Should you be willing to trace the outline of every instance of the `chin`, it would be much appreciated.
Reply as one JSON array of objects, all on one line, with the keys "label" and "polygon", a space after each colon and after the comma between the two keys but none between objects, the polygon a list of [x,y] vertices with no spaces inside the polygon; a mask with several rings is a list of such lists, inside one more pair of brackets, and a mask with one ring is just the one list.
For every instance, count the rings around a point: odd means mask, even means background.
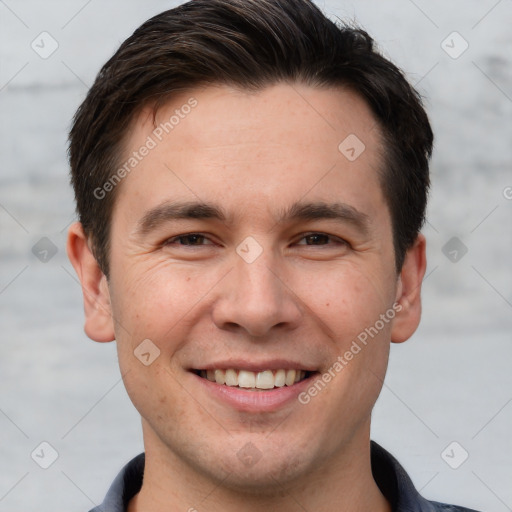
[{"label": "chin", "polygon": [[269,447],[260,451],[256,449],[254,445],[249,440],[245,446],[236,453],[235,460],[231,457],[224,461],[222,475],[229,475],[221,478],[222,486],[237,492],[270,497],[282,495],[285,486],[292,484],[308,473],[312,464],[308,463],[304,452],[285,453],[281,450],[279,454]]}]

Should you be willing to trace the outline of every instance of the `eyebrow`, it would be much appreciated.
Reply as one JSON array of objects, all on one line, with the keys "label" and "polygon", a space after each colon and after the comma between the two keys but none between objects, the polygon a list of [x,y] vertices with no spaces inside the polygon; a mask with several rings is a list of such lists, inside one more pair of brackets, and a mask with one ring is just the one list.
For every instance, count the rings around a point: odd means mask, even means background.
[{"label": "eyebrow", "polygon": [[220,207],[207,203],[190,201],[188,202],[165,202],[160,204],[146,212],[137,224],[135,232],[141,236],[147,235],[151,231],[157,228],[161,225],[171,220],[190,219],[214,219],[222,221],[226,221],[226,215]]},{"label": "eyebrow", "polygon": [[345,203],[338,202],[334,203],[316,202],[298,202],[281,212],[278,222],[294,221],[301,220],[306,221],[331,219],[347,223],[352,225],[364,234],[368,234],[370,227],[370,219],[368,215]]},{"label": "eyebrow", "polygon": [[[147,211],[138,222],[135,231],[136,235],[143,236],[172,220],[195,219],[212,219],[225,222],[228,216],[223,208],[214,204],[197,201],[189,201],[185,202],[164,202]],[[279,212],[277,217],[276,224],[302,220],[306,221],[331,219],[351,224],[365,235],[369,232],[370,221],[368,215],[347,204],[338,202],[334,203],[316,202],[297,202]]]}]

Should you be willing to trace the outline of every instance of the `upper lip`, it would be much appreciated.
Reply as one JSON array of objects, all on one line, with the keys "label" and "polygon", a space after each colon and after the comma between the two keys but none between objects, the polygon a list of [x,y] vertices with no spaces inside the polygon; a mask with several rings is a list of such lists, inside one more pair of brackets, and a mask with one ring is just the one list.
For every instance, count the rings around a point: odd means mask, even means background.
[{"label": "upper lip", "polygon": [[272,359],[260,361],[241,359],[230,359],[209,363],[200,364],[191,368],[191,370],[211,370],[220,369],[224,370],[231,369],[243,370],[255,372],[261,372],[267,370],[277,370],[282,369],[289,370],[293,369],[298,370],[302,370],[312,372],[317,371],[317,368],[309,364],[299,362],[287,359]]}]

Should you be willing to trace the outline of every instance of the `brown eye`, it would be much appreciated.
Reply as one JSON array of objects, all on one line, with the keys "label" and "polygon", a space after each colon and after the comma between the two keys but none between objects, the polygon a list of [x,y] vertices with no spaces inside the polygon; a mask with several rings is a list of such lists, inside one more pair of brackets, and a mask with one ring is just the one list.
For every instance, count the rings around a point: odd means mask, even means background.
[{"label": "brown eye", "polygon": [[190,235],[186,235],[182,237],[180,237],[180,240],[183,245],[201,245],[203,241],[204,242],[205,238],[204,236],[196,234],[192,234]]},{"label": "brown eye", "polygon": [[166,241],[164,245],[171,245],[176,244],[174,245],[191,246],[198,246],[205,245],[205,243],[208,239],[204,235],[196,233],[190,233],[188,234],[180,235],[172,238]]},{"label": "brown eye", "polygon": [[329,242],[330,237],[328,235],[316,233],[317,234],[313,234],[305,236],[304,238],[306,241],[306,245],[323,245]]},{"label": "brown eye", "polygon": [[347,243],[345,241],[337,237],[332,236],[324,233],[310,233],[308,234],[304,234],[300,240],[299,239],[298,245],[318,246],[329,245],[344,245]]}]

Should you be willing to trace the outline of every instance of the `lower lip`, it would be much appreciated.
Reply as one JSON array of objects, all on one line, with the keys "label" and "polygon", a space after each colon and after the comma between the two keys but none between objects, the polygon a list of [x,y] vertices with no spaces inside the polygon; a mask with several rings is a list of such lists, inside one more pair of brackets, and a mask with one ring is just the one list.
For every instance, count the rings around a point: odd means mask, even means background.
[{"label": "lower lip", "polygon": [[316,374],[312,374],[307,378],[290,386],[285,386],[269,390],[247,391],[242,388],[218,384],[193,373],[192,374],[209,394],[221,401],[240,411],[247,412],[271,412],[277,410],[295,400],[298,402],[298,395],[303,391],[310,386]]}]

